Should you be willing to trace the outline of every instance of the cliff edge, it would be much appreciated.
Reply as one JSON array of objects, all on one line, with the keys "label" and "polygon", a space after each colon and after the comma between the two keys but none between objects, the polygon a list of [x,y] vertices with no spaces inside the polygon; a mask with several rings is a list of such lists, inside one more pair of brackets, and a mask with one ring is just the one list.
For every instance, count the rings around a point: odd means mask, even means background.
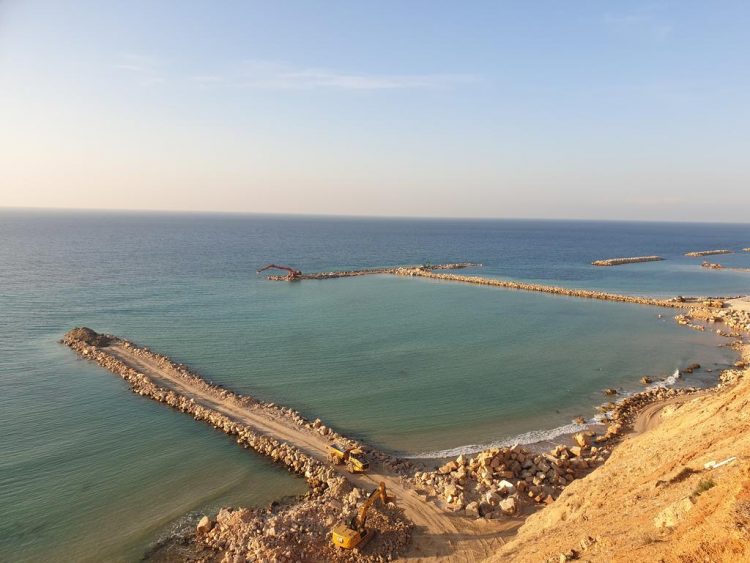
[{"label": "cliff edge", "polygon": [[[515,538],[498,551],[492,561],[634,561],[689,562],[750,561],[750,345],[743,344],[743,359],[722,375],[722,384],[717,391],[678,398],[661,404],[643,414],[645,430],[624,440],[601,468],[568,486],[554,504],[528,518]],[[730,309],[735,328],[750,329],[750,302],[734,301]]]}]

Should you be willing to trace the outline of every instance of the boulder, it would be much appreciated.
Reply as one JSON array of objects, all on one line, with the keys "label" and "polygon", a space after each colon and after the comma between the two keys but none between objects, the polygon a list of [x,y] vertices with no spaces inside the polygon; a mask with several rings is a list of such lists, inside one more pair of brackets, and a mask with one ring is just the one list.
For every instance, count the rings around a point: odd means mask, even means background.
[{"label": "boulder", "polygon": [[208,516],[203,516],[199,522],[196,529],[197,534],[205,534],[209,532],[213,528],[213,524]]},{"label": "boulder", "polygon": [[475,518],[479,518],[480,514],[479,509],[479,502],[474,501],[467,504],[465,508],[465,512],[467,517]]},{"label": "boulder", "polygon": [[511,496],[499,502],[499,507],[502,512],[507,515],[514,515],[518,510],[518,503],[516,498]]},{"label": "boulder", "polygon": [[501,494],[512,494],[516,492],[516,487],[510,482],[506,480],[501,480],[498,485],[498,492]]},{"label": "boulder", "polygon": [[651,384],[653,380],[652,379],[652,378],[648,376],[644,376],[640,378],[640,383],[646,385]]},{"label": "boulder", "polygon": [[446,474],[450,473],[458,468],[458,466],[455,461],[450,461],[441,467],[438,471],[442,474]]},{"label": "boulder", "polygon": [[574,435],[574,439],[577,444],[581,447],[591,446],[591,441],[589,436],[586,433],[580,432]]}]

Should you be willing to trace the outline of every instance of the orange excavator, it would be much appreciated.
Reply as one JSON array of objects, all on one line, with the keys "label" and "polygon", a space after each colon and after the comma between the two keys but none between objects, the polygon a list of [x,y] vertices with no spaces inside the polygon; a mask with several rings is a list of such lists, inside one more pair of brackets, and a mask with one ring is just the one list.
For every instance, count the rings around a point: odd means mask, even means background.
[{"label": "orange excavator", "polygon": [[302,275],[302,271],[286,266],[273,264],[269,264],[256,271],[257,274],[270,269],[283,270],[288,272],[288,274],[282,278],[288,281],[294,281],[299,279]]},{"label": "orange excavator", "polygon": [[371,506],[378,500],[384,505],[390,502],[394,502],[395,498],[387,495],[385,483],[380,481],[379,487],[372,492],[367,499],[359,509],[357,514],[348,525],[344,523],[340,523],[333,528],[331,539],[333,545],[342,549],[353,549],[357,547],[363,547],[375,534],[375,530],[369,530],[365,527],[367,519],[368,512]]}]

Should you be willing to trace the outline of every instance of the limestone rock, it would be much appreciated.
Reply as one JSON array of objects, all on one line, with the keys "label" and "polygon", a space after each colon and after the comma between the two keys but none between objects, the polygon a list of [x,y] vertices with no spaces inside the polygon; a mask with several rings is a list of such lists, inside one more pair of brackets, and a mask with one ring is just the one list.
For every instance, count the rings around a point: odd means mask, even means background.
[{"label": "limestone rock", "polygon": [[499,502],[499,508],[504,514],[511,515],[515,514],[518,510],[518,503],[516,498],[511,496]]},{"label": "limestone rock", "polygon": [[655,527],[660,528],[672,528],[678,525],[679,523],[692,508],[694,504],[692,497],[686,497],[675,502],[659,513],[654,520]]},{"label": "limestone rock", "polygon": [[208,516],[204,515],[199,522],[196,528],[196,532],[199,534],[205,534],[209,532],[213,528],[213,524]]}]

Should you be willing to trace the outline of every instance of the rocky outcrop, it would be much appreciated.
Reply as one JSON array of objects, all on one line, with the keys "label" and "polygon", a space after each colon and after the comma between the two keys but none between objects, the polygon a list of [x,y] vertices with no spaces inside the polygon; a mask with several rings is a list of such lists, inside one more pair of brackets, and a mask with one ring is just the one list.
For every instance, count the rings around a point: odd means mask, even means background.
[{"label": "rocky outcrop", "polygon": [[640,257],[615,258],[592,261],[592,265],[597,266],[603,266],[603,267],[645,262],[660,261],[665,260],[659,256],[642,256]]}]

